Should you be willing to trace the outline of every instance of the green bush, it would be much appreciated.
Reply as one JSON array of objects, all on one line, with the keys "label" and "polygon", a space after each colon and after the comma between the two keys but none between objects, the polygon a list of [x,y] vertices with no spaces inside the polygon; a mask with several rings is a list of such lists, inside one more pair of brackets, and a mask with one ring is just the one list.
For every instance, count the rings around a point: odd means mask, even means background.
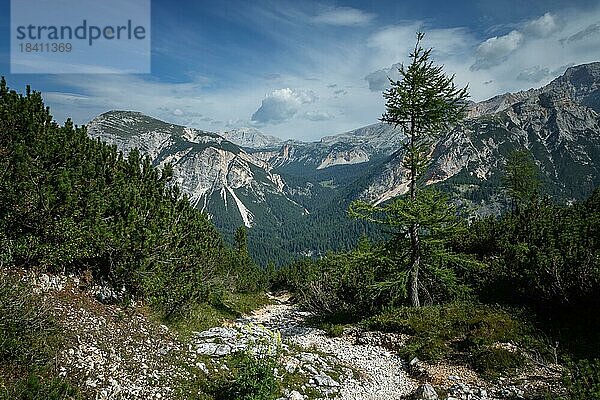
[{"label": "green bush", "polygon": [[88,137],[85,127],[76,127],[69,119],[62,126],[54,122],[39,93],[28,90],[24,96],[9,89],[2,78],[0,91],[0,265],[34,268],[57,272],[78,273],[86,270],[119,288],[124,286],[129,293],[145,299],[168,318],[184,315],[197,304],[207,302],[221,292],[250,292],[264,289],[267,280],[261,278],[260,268],[225,245],[221,237],[207,215],[192,207],[176,186],[170,184],[173,173],[172,167],[168,165],[161,170],[153,166],[150,160],[134,148],[126,158],[115,148]]},{"label": "green bush", "polygon": [[454,246],[456,251],[471,253],[487,264],[486,270],[474,270],[464,278],[472,284],[479,299],[483,302],[525,306],[533,310],[548,331],[561,343],[562,349],[573,353],[580,358],[600,357],[600,270],[598,262],[600,258],[600,188],[587,199],[568,206],[553,205],[548,202],[536,202],[517,212],[507,213],[499,217],[488,217],[474,222],[466,234],[455,237]]},{"label": "green bush", "polygon": [[[398,270],[406,262],[403,258],[407,251],[402,242],[391,240],[377,244],[371,244],[364,236],[354,250],[343,253],[329,253],[318,260],[306,259],[298,261],[279,270],[274,278],[274,285],[278,288],[285,287],[294,291],[302,306],[327,321],[350,322],[374,315],[387,307],[393,307],[407,304],[406,280],[408,275]],[[470,290],[463,282],[459,281],[455,270],[478,264],[457,256],[452,261],[440,260],[430,267],[430,273],[422,272],[421,283],[428,288],[421,290],[425,304],[441,300],[469,299]]]},{"label": "green bush", "polygon": [[231,371],[229,375],[216,382],[215,386],[212,391],[215,400],[272,400],[278,398],[280,394],[279,382],[275,376],[273,371],[277,366],[276,360],[270,357],[258,358],[246,353],[238,353],[231,357],[228,364]]},{"label": "green bush", "polygon": [[576,362],[569,361],[564,376],[564,383],[567,389],[569,400],[596,400],[600,399],[600,359],[588,360],[584,359]]},{"label": "green bush", "polygon": [[0,381],[0,400],[79,400],[83,398],[78,388],[74,386],[67,380],[61,378],[51,377],[45,372],[39,373],[32,370],[27,377],[20,381],[6,386]]},{"label": "green bush", "polygon": [[502,374],[512,371],[525,364],[526,360],[523,354],[519,351],[514,351],[499,347],[490,346],[486,346],[474,352],[472,364],[478,372],[489,378],[494,378]]},{"label": "green bush", "polygon": [[264,293],[222,293],[222,295],[211,297],[208,302],[198,304],[189,308],[184,312],[179,313],[175,318],[165,321],[185,338],[196,332],[202,331],[213,327],[222,325],[224,321],[238,318],[269,303],[269,300]]},{"label": "green bush", "polygon": [[[410,335],[408,342],[397,351],[408,359],[415,357],[428,361],[459,358],[471,363],[477,370],[487,375],[505,372],[523,364],[525,360],[520,351],[534,351],[543,355],[550,355],[544,338],[525,318],[512,316],[520,314],[516,311],[510,313],[500,307],[469,303],[452,303],[441,305],[427,306],[419,308],[405,307],[388,310],[364,322],[367,328],[390,332],[398,332]],[[495,345],[499,343],[510,343],[516,345],[518,349],[515,353]]]},{"label": "green bush", "polygon": [[254,325],[247,325],[248,332],[257,336],[245,351],[240,351],[229,355],[220,360],[217,364],[212,364],[211,370],[215,367],[219,366],[218,370],[211,371],[209,376],[198,370],[190,371],[194,379],[185,379],[177,384],[175,390],[177,399],[216,400],[273,400],[281,397],[280,381],[275,375],[274,369],[280,367],[279,360],[281,349],[281,337],[279,333],[271,331],[263,327]]},{"label": "green bush", "polygon": [[332,337],[339,337],[343,336],[345,325],[341,324],[327,323],[324,324],[320,326],[325,332],[327,336]]},{"label": "green bush", "polygon": [[346,253],[335,254],[331,253],[317,260],[306,259],[298,261],[279,270],[275,280],[277,287],[285,287],[294,291],[296,298],[303,307],[311,311],[316,315],[323,318],[340,322],[349,321],[370,315],[384,304],[389,302],[389,292],[378,290],[375,286],[378,263],[371,246],[362,242],[356,250]]},{"label": "green bush", "polygon": [[175,398],[184,400],[274,400],[281,396],[280,381],[274,376],[274,370],[278,365],[275,357],[259,357],[247,352],[237,352],[222,359],[227,368],[211,371],[210,376],[206,376],[201,370],[190,371],[193,377],[192,379],[185,379],[175,384]]},{"label": "green bush", "polygon": [[521,212],[508,213],[498,218],[490,217],[474,222],[466,235],[457,238],[455,245],[457,250],[475,254],[489,264],[490,268],[479,276],[473,276],[473,281],[479,284],[478,292],[484,298],[506,302],[520,302],[540,309],[549,308],[579,301],[583,299],[598,301],[597,293],[600,286],[600,271],[597,267],[597,261],[600,251],[600,188],[588,200],[569,206],[560,206],[544,203],[531,205]]}]

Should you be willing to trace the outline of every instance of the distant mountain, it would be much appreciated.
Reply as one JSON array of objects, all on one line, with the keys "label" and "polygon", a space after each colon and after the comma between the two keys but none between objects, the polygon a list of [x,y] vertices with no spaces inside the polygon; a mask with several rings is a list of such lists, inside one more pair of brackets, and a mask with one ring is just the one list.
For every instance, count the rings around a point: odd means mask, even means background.
[{"label": "distant mountain", "polygon": [[[324,139],[325,144],[290,141],[283,142],[254,130],[230,130],[226,135],[240,144],[235,144],[217,134],[167,123],[137,112],[127,111],[110,111],[93,119],[87,126],[89,135],[115,145],[126,154],[135,147],[150,157],[154,165],[161,166],[168,162],[174,166],[174,181],[189,198],[193,205],[208,213],[226,238],[231,239],[234,231],[240,225],[250,226],[249,241],[254,257],[263,263],[270,261],[282,262],[303,255],[319,255],[330,249],[353,246],[361,233],[365,232],[365,224],[359,221],[350,221],[335,202],[337,194],[359,175],[359,168],[353,168],[364,161],[348,158],[335,160],[336,154],[351,154],[352,150],[368,152],[368,157],[375,155],[381,159],[385,153],[383,144],[372,145],[367,132],[380,132],[370,126],[349,134],[352,143],[330,138]],[[294,159],[288,152],[292,148],[292,155],[297,149],[302,159]],[[275,142],[283,143],[279,149],[268,149]],[[298,174],[287,172],[297,167]]]},{"label": "distant mountain", "polygon": [[390,155],[403,139],[401,130],[392,128],[388,125],[379,123],[336,135],[323,137],[320,141],[311,143],[285,144],[280,151],[269,160],[272,164],[279,167],[291,164],[300,164],[309,168],[323,169],[334,166],[366,163]]},{"label": "distant mountain", "polygon": [[[343,249],[354,245],[361,234],[377,234],[371,225],[347,218],[345,210],[352,200],[360,198],[379,204],[407,191],[407,172],[402,165],[402,129],[378,123],[337,135],[327,136],[316,142],[284,141],[251,128],[242,128],[216,134],[170,124],[134,112],[112,111],[90,121],[89,134],[115,144],[125,152],[136,146],[149,155],[157,166],[169,161],[175,165],[175,179],[196,206],[207,211],[227,237],[240,224],[253,227],[248,236],[257,259],[283,261],[301,255],[318,255],[329,249]],[[541,169],[546,190],[555,200],[565,202],[586,197],[600,182],[600,62],[568,68],[564,74],[542,88],[500,95],[471,105],[467,120],[434,143],[431,149],[433,162],[425,177],[427,181],[451,193],[456,201],[482,214],[498,213],[508,205],[500,183],[507,157],[514,149],[528,149]]]},{"label": "distant mountain", "polygon": [[254,128],[243,127],[220,132],[219,134],[226,139],[242,147],[250,149],[275,149],[280,147],[283,142],[283,140],[273,136],[265,134]]},{"label": "distant mountain", "polygon": [[134,148],[149,156],[154,165],[161,166],[170,162],[174,168],[174,181],[188,197],[194,206],[208,213],[225,232],[230,234],[237,226],[244,225],[251,227],[257,224],[269,224],[290,214],[301,214],[306,211],[287,197],[284,189],[285,183],[279,174],[275,173],[270,165],[248,153],[235,144],[214,133],[194,129],[167,123],[137,112],[125,111],[111,111],[94,118],[88,125],[88,135],[115,145],[126,154]]}]

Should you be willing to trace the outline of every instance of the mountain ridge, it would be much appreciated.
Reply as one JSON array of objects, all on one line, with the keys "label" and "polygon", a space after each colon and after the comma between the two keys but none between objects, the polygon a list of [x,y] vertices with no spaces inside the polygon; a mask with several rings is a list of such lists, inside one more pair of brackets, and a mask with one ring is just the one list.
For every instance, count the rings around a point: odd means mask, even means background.
[{"label": "mountain ridge", "polygon": [[149,156],[154,165],[161,167],[168,163],[173,165],[174,173],[173,180],[188,197],[191,203],[214,218],[217,211],[208,205],[219,200],[226,209],[233,205],[240,215],[234,219],[248,227],[252,227],[257,213],[255,208],[249,202],[264,201],[267,196],[277,196],[290,203],[290,207],[298,207],[284,193],[284,183],[280,175],[274,172],[270,165],[248,153],[237,145],[212,132],[203,131],[164,122],[137,112],[123,111],[110,111],[94,118],[87,126],[89,135],[114,145],[126,155],[135,147]]}]

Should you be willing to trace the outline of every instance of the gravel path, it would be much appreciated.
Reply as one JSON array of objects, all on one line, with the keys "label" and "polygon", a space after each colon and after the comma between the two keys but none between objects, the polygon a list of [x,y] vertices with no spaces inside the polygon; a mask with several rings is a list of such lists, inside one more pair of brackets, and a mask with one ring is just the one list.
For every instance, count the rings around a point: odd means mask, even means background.
[{"label": "gravel path", "polygon": [[299,310],[294,305],[290,304],[287,297],[274,297],[277,304],[269,305],[257,311],[246,318],[238,320],[238,324],[253,323],[260,324],[270,329],[280,331],[284,341],[300,346],[308,352],[317,350],[335,357],[341,364],[346,365],[359,372],[358,376],[349,377],[340,382],[339,399],[358,400],[370,400],[401,399],[414,391],[417,387],[417,382],[408,376],[405,364],[402,359],[380,346],[372,344],[357,344],[357,337],[353,335],[345,335],[341,337],[328,337],[323,330],[307,326],[305,321],[309,314]]}]

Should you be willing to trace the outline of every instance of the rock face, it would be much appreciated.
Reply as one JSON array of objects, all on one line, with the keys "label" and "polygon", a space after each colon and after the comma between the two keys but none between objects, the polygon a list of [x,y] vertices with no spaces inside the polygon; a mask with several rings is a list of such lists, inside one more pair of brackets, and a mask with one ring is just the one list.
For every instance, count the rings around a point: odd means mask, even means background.
[{"label": "rock face", "polygon": [[265,150],[272,149],[278,149],[284,141],[274,136],[264,134],[258,130],[253,128],[244,127],[225,131],[218,133],[224,138],[244,148]]},{"label": "rock face", "polygon": [[120,111],[110,111],[95,118],[88,124],[88,133],[92,136],[115,146],[126,155],[135,148],[148,155],[154,164],[161,167],[168,163],[172,164],[174,169],[174,181],[189,198],[193,205],[213,216],[219,213],[218,218],[226,217],[234,220],[234,224],[238,226],[242,224],[251,227],[264,216],[265,210],[257,206],[258,202],[267,204],[273,199],[287,203],[289,208],[301,213],[302,209],[287,198],[284,192],[285,183],[280,175],[274,172],[270,164],[248,153],[236,145],[216,134],[166,123],[136,112]]},{"label": "rock face", "polygon": [[286,141],[278,151],[263,155],[274,167],[301,166],[307,170],[324,169],[333,166],[359,164],[380,160],[390,155],[399,145],[402,139],[402,130],[382,123],[378,123],[337,135],[323,137],[320,141],[310,143],[295,141]]}]

